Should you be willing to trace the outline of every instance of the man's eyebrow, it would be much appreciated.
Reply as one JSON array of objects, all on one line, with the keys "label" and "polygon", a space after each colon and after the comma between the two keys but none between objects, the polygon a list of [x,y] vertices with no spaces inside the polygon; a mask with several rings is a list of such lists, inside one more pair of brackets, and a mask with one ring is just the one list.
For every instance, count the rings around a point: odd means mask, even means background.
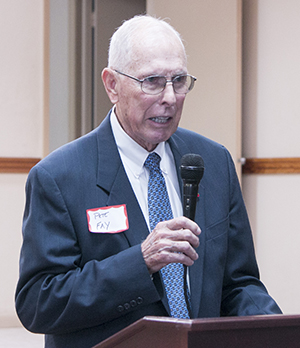
[{"label": "man's eyebrow", "polygon": [[[152,73],[148,74],[144,74],[138,79],[142,79],[141,80],[149,77],[158,76],[167,77],[168,74],[158,73]],[[182,71],[178,72],[169,74],[173,77],[171,78],[173,78],[177,76],[184,75],[185,75],[189,73],[185,71]]]}]

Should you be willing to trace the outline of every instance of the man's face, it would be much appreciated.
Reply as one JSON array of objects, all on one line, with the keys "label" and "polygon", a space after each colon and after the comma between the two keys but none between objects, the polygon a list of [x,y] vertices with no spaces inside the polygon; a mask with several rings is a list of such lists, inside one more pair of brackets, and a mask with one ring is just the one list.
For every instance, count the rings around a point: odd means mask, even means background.
[{"label": "man's face", "polygon": [[[116,112],[118,120],[126,133],[140,145],[148,151],[152,151],[159,142],[166,141],[176,130],[180,120],[185,98],[185,94],[175,94],[172,84],[167,84],[163,92],[157,95],[149,95],[144,93],[141,89],[140,83],[122,75],[117,75],[117,81],[116,88],[118,95],[118,100],[116,104]],[[167,39],[163,40],[163,45],[159,44],[140,44],[134,51],[134,64],[126,71],[121,71],[136,77],[142,79],[151,75],[160,75],[165,76],[170,81],[174,76],[187,73],[186,62],[184,52],[180,43],[172,37],[173,40]]]}]

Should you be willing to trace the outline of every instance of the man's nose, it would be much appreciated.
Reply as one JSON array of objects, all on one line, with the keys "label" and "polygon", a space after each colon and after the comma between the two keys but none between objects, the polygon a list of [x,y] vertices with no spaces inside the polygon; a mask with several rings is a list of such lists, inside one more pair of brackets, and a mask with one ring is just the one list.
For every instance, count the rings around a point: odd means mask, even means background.
[{"label": "man's nose", "polygon": [[165,88],[162,93],[163,93],[163,102],[167,103],[171,105],[176,103],[176,94],[174,90],[172,81],[168,81],[166,84]]}]

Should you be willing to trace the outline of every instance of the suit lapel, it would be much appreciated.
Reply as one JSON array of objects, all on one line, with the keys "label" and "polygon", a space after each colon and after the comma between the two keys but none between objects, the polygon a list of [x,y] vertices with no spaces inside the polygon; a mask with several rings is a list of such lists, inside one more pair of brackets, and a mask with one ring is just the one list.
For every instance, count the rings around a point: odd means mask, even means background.
[{"label": "suit lapel", "polygon": [[126,203],[126,207],[129,221],[129,229],[123,233],[131,246],[141,243],[147,236],[149,232],[144,217],[126,174],[125,170],[122,164],[116,144],[113,135],[110,124],[109,114],[99,127],[97,134],[98,154],[97,186],[108,193],[107,206],[117,205]]},{"label": "suit lapel", "polygon": [[[189,267],[189,277],[191,293],[191,300],[193,316],[194,318],[197,317],[199,311],[203,282],[203,268],[204,264],[205,244],[205,203],[204,205],[205,197],[205,189],[200,182],[199,189],[199,193],[200,195],[196,207],[195,222],[200,226],[201,230],[200,240],[200,244],[197,250],[199,257],[195,262],[193,266]],[[182,138],[178,137],[176,133],[169,139],[170,146],[174,156],[176,167],[179,184],[180,184],[181,196],[183,195],[183,183],[180,174],[180,165],[182,156],[186,154],[191,152],[184,142]]]}]

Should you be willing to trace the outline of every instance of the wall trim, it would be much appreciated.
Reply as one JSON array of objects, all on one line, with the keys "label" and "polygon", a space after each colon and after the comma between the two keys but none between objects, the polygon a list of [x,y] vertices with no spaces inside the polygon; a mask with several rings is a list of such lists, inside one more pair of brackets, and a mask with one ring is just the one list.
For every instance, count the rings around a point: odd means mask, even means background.
[{"label": "wall trim", "polygon": [[18,158],[0,157],[0,173],[28,173],[32,167],[40,161],[40,158]]},{"label": "wall trim", "polygon": [[247,158],[244,165],[242,167],[242,173],[245,174],[295,174],[300,173],[300,157],[294,157],[292,158]]},{"label": "wall trim", "polygon": [[[242,167],[242,173],[245,174],[300,174],[300,157],[295,157],[291,158],[247,158],[244,165]],[[38,163],[42,159],[38,158],[18,158],[0,157],[0,173],[28,173],[32,167]]]}]

